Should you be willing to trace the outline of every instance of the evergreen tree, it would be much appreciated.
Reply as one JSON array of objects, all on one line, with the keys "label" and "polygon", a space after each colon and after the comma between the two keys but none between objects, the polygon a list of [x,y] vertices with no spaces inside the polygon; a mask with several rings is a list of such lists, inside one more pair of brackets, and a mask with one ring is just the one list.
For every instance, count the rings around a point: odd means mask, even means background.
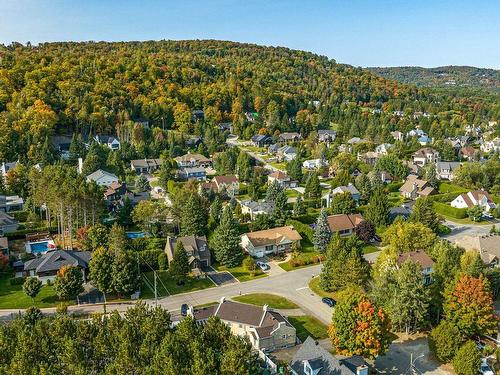
[{"label": "evergreen tree", "polygon": [[475,206],[467,210],[467,214],[471,220],[477,222],[481,221],[483,213],[483,210],[481,206],[477,205],[475,205]]},{"label": "evergreen tree", "polygon": [[439,233],[439,225],[440,221],[438,216],[434,210],[431,201],[426,197],[419,197],[416,201],[414,206],[410,217],[410,221],[414,222],[418,222],[423,224],[430,228],[434,233]]},{"label": "evergreen tree", "polygon": [[112,254],[116,255],[120,252],[126,250],[128,245],[128,239],[125,232],[124,228],[115,223],[114,223],[109,233],[108,238],[108,246],[109,250]]},{"label": "evergreen tree", "polygon": [[[97,289],[103,293],[105,303],[106,301],[106,293],[111,293],[113,290],[113,254],[107,249],[103,247],[99,247],[92,253],[92,257],[89,263],[89,277],[92,283]],[[104,311],[106,311],[106,306],[104,303]]]},{"label": "evergreen tree", "polygon": [[294,216],[298,217],[299,216],[304,215],[307,211],[301,194],[300,193],[297,197],[293,207],[293,212]]},{"label": "evergreen tree", "polygon": [[243,252],[240,246],[240,239],[238,227],[238,223],[234,220],[232,212],[230,208],[226,206],[221,217],[220,224],[215,230],[211,243],[211,247],[214,252],[216,260],[222,265],[229,267],[234,267],[240,265],[243,259]]},{"label": "evergreen tree", "polygon": [[120,251],[114,258],[112,269],[112,282],[113,288],[119,296],[128,296],[136,291],[139,287],[139,276],[137,266],[137,262],[125,251]]},{"label": "evergreen tree", "polygon": [[222,212],[223,207],[222,206],[222,202],[219,196],[217,195],[212,203],[210,207],[209,216],[209,220],[208,225],[211,230],[212,230],[216,227],[219,222]]},{"label": "evergreen tree", "polygon": [[79,158],[80,158],[84,159],[86,150],[85,145],[83,141],[82,135],[79,133],[74,133],[72,137],[69,149],[69,156],[68,161],[73,165],[77,163],[78,159]]},{"label": "evergreen tree", "polygon": [[174,251],[173,258],[169,265],[169,273],[172,278],[178,283],[176,284],[181,284],[186,278],[190,271],[189,259],[184,247],[183,243],[181,241],[177,241],[175,247]]},{"label": "evergreen tree", "polygon": [[331,239],[332,235],[328,222],[327,215],[326,211],[322,209],[318,217],[315,230],[314,239],[314,246],[316,250],[322,253],[325,252]]},{"label": "evergreen tree", "polygon": [[149,183],[145,175],[141,173],[138,177],[135,183],[135,185],[139,191],[144,192],[149,190]]},{"label": "evergreen tree", "polygon": [[380,189],[376,189],[373,193],[369,201],[369,203],[365,211],[365,219],[371,222],[377,226],[383,226],[388,224],[389,220],[389,210],[390,206],[387,199],[387,195]]},{"label": "evergreen tree", "polygon": [[368,202],[370,195],[371,195],[372,187],[370,180],[366,174],[361,174],[355,178],[355,185],[359,192],[360,192],[361,200],[363,202]]},{"label": "evergreen tree", "polygon": [[198,194],[194,193],[190,193],[187,199],[182,207],[181,216],[181,220],[180,224],[181,228],[181,235],[205,235],[207,228],[206,229],[208,219],[205,208],[203,206],[201,198]]},{"label": "evergreen tree", "polygon": [[472,251],[468,251],[463,254],[460,259],[460,268],[463,274],[466,274],[473,277],[477,278],[481,276],[484,272],[485,266],[481,257],[478,252]]},{"label": "evergreen tree", "polygon": [[435,188],[437,188],[439,183],[439,178],[438,180],[437,173],[436,164],[432,162],[426,165],[423,169],[423,177],[429,184]]},{"label": "evergreen tree", "polygon": [[305,197],[308,199],[315,200],[319,200],[321,197],[321,189],[319,180],[317,174],[313,172],[311,172],[308,176],[306,181],[305,192]]},{"label": "evergreen tree", "polygon": [[473,340],[469,340],[458,350],[455,356],[452,361],[453,369],[457,375],[474,375],[478,374],[481,364],[481,354]]},{"label": "evergreen tree", "polygon": [[428,337],[429,347],[438,360],[445,363],[450,362],[460,348],[462,341],[462,337],[459,330],[452,324],[446,320],[442,320],[430,333]]},{"label": "evergreen tree", "polygon": [[248,181],[251,179],[252,171],[250,156],[245,152],[241,151],[238,156],[237,161],[237,166],[236,166],[238,177],[240,181]]},{"label": "evergreen tree", "polygon": [[123,201],[123,205],[119,208],[118,213],[118,221],[120,225],[125,226],[129,226],[133,224],[132,218],[133,206],[131,201],[129,197],[127,195]]},{"label": "evergreen tree", "polygon": [[289,177],[294,180],[298,181],[302,181],[303,176],[302,169],[302,164],[300,158],[296,157],[286,164],[286,171]]},{"label": "evergreen tree", "polygon": [[331,205],[331,210],[333,214],[351,214],[355,212],[356,208],[356,203],[349,192],[344,192],[346,193],[334,194]]}]

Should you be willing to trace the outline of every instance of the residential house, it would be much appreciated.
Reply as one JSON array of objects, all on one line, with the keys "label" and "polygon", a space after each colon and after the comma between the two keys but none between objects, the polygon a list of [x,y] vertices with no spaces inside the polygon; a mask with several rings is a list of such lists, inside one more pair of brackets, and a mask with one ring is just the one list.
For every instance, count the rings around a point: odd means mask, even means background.
[{"label": "residential house", "polygon": [[166,241],[165,252],[169,263],[173,261],[176,244],[179,240],[183,245],[188,257],[188,261],[192,271],[197,275],[201,274],[204,268],[210,267],[212,265],[211,258],[211,254],[209,249],[207,240],[205,236],[197,236],[191,235],[176,238],[168,236]]},{"label": "residential house", "polygon": [[249,200],[243,200],[245,201],[240,201],[240,203],[242,214],[248,214],[251,220],[254,220],[256,216],[261,214],[265,214],[269,215],[274,211],[275,207],[274,202],[267,202],[263,201],[261,202]]},{"label": "residential house", "polygon": [[491,197],[487,191],[483,190],[474,190],[467,193],[460,194],[449,204],[453,207],[458,208],[466,208],[470,209],[477,205],[478,205],[482,208],[484,212],[488,212],[491,210],[496,208],[496,205]]},{"label": "residential house", "polygon": [[118,183],[118,177],[115,175],[109,172],[100,169],[90,174],[86,177],[88,183],[89,182],[94,181],[97,185],[102,186],[108,187],[112,184],[114,183]]},{"label": "residential house", "polygon": [[366,141],[368,140],[364,139],[358,137],[354,137],[350,139],[346,142],[351,145],[361,143],[368,142]]},{"label": "residential house", "polygon": [[329,164],[323,159],[311,159],[309,160],[305,160],[303,163],[303,168],[310,170],[316,170],[322,168],[320,167],[325,167]]},{"label": "residential house", "polygon": [[289,176],[285,173],[281,171],[276,171],[268,175],[268,184],[272,184],[275,181],[281,186],[284,188],[292,188],[297,186],[297,181],[293,181],[290,176]]},{"label": "residential house", "polygon": [[17,161],[15,162],[2,162],[1,169],[2,177],[6,177],[8,172],[13,169],[17,166],[18,162]]},{"label": "residential house", "polygon": [[496,153],[500,152],[500,137],[496,137],[496,138],[490,141],[483,141],[483,142],[480,147],[481,151],[487,153]]},{"label": "residential house", "polygon": [[468,144],[469,140],[469,136],[458,136],[456,137],[450,137],[446,139],[445,138],[445,142],[449,143],[455,150],[457,152]]},{"label": "residential house", "polygon": [[285,133],[281,133],[278,137],[278,142],[287,144],[288,143],[293,143],[297,142],[301,139],[301,135],[299,133],[295,132],[283,132]]},{"label": "residential house", "polygon": [[432,143],[432,138],[429,137],[425,135],[418,138],[419,145],[426,146]]},{"label": "residential house", "polygon": [[471,146],[465,146],[467,147],[462,147],[459,151],[459,156],[463,159],[465,159],[471,161],[478,160],[480,156],[480,151],[476,149]]},{"label": "residential house", "polygon": [[337,214],[328,216],[327,221],[330,229],[332,233],[339,233],[340,236],[348,236],[354,233],[356,228],[359,224],[365,220],[361,214]]},{"label": "residential house", "polygon": [[190,136],[185,142],[186,147],[190,148],[194,148],[199,146],[199,145],[203,143],[202,140],[202,138],[198,136]]},{"label": "residential house", "polygon": [[2,211],[0,211],[0,234],[10,233],[15,231],[17,230],[19,226],[19,222],[13,217]]},{"label": "residential house", "polygon": [[352,146],[347,144],[341,144],[338,148],[339,153],[351,153],[352,151]]},{"label": "residential house", "polygon": [[212,181],[215,183],[216,191],[220,193],[225,190],[229,197],[233,197],[239,194],[239,181],[237,176],[233,175],[227,175],[225,176],[215,176]]},{"label": "residential house", "polygon": [[318,141],[321,143],[329,143],[327,144],[334,142],[336,137],[336,131],[327,129],[321,129],[317,131],[318,135]]},{"label": "residential house", "polygon": [[391,134],[391,136],[397,141],[403,141],[404,139],[404,134],[402,132],[398,131],[393,131],[389,133]]},{"label": "residential house", "polygon": [[104,193],[104,198],[107,203],[110,203],[115,202],[121,200],[124,195],[125,195],[127,191],[127,187],[125,183],[114,182],[109,185],[107,189]]},{"label": "residential house", "polygon": [[300,246],[300,241],[302,238],[298,232],[291,226],[285,226],[259,231],[246,233],[241,236],[241,246],[247,253],[254,257],[260,258],[268,255],[281,253],[291,251],[293,243],[298,243]]},{"label": "residential house", "polygon": [[201,167],[185,167],[187,168],[182,168],[178,170],[178,176],[180,179],[187,180],[195,180],[202,181],[206,179],[206,173],[205,168]]},{"label": "residential house", "polygon": [[500,267],[500,235],[496,234],[488,234],[490,235],[476,236],[464,236],[460,237],[455,241],[456,245],[457,245],[465,249],[478,252],[482,259],[484,264],[490,267]]},{"label": "residential house", "polygon": [[403,161],[403,163],[409,170],[410,174],[418,175],[420,174],[421,166],[413,163],[412,161]]},{"label": "residential house", "polygon": [[378,153],[380,155],[387,155],[389,151],[393,146],[392,144],[388,143],[383,143],[377,146],[376,145],[375,152]]},{"label": "residential house", "polygon": [[370,171],[367,175],[370,180],[373,181],[380,181],[385,184],[392,183],[395,179],[391,174],[386,171],[374,172],[376,171]]},{"label": "residential house", "polygon": [[131,160],[131,169],[137,174],[150,174],[159,169],[164,160],[161,159],[138,159],[134,160]]},{"label": "residential house", "polygon": [[259,135],[254,135],[251,139],[252,142],[255,147],[263,148],[264,147],[268,146],[273,143],[273,142],[272,138],[267,135],[263,135],[257,134]]},{"label": "residential house", "polygon": [[197,323],[202,324],[207,321],[209,317],[214,316],[218,318],[230,328],[232,334],[247,338],[255,350],[270,352],[280,349],[291,347],[295,345],[297,340],[295,328],[290,324],[284,316],[265,305],[261,307],[229,301],[222,297],[218,305],[211,306],[200,309],[189,308],[188,314],[193,316]]},{"label": "residential house", "polygon": [[393,115],[395,116],[402,117],[404,116],[404,112],[403,111],[399,111],[399,110],[397,111],[393,111]]},{"label": "residential house", "polygon": [[427,137],[427,135],[423,130],[416,128],[411,130],[407,133],[407,137]]},{"label": "residential house", "polygon": [[357,160],[360,161],[364,162],[366,164],[374,166],[377,161],[380,155],[379,154],[379,153],[371,151],[369,151],[367,152],[362,154],[358,154],[357,156]]},{"label": "residential house", "polygon": [[57,250],[53,250],[47,252],[39,257],[27,261],[24,265],[24,272],[26,276],[38,277],[43,283],[54,280],[59,270],[64,266],[74,266],[80,268],[82,272],[84,281],[87,281],[89,263],[91,258],[91,252],[87,251]]},{"label": "residential house", "polygon": [[357,188],[351,183],[350,183],[346,186],[340,186],[333,189],[322,197],[322,201],[324,201],[324,206],[328,208],[331,207],[334,195],[339,194],[347,193],[351,194],[352,197],[354,201],[358,204],[361,197],[361,195]]},{"label": "residential house", "polygon": [[257,112],[245,112],[245,116],[248,122],[254,123],[259,116]]},{"label": "residential house", "polygon": [[480,126],[478,126],[471,124],[473,125],[467,125],[465,128],[465,134],[468,136],[476,137],[476,136],[480,135],[482,131]]},{"label": "residential house", "polygon": [[368,365],[361,356],[353,356],[341,359],[338,359],[325,349],[315,340],[309,336],[307,338],[294,355],[289,365],[292,375],[369,375],[369,370]]},{"label": "residential house", "polygon": [[405,204],[402,205],[397,207],[391,207],[389,210],[389,218],[390,222],[393,222],[397,217],[401,217],[406,220],[409,219],[410,216],[412,212],[409,206]]},{"label": "residential house", "polygon": [[67,160],[69,159],[69,151],[72,138],[70,136],[66,136],[62,135],[63,136],[52,136],[50,141],[55,152],[56,152],[60,155],[62,159]]},{"label": "residential house", "polygon": [[1,254],[8,257],[9,255],[9,250],[8,239],[9,238],[1,236],[3,237],[0,237],[0,254]]},{"label": "residential house", "polygon": [[116,137],[107,135],[95,135],[94,140],[98,143],[106,146],[112,150],[119,150],[120,148],[120,142]]},{"label": "residential house", "polygon": [[180,168],[191,167],[198,167],[207,168],[212,165],[212,160],[208,158],[203,155],[194,153],[189,153],[184,155],[174,158]]},{"label": "residential house", "polygon": [[399,268],[405,261],[409,260],[414,262],[420,265],[422,269],[423,279],[424,285],[429,285],[432,280],[431,276],[433,271],[434,261],[422,250],[417,250],[415,251],[407,252],[402,254],[398,257],[396,262]]},{"label": "residential house", "polygon": [[204,111],[202,110],[193,110],[192,113],[192,122],[203,121],[204,121]]},{"label": "residential house", "polygon": [[453,180],[454,176],[454,172],[460,167],[461,163],[457,162],[449,161],[438,161],[436,164],[436,171],[437,175],[440,180],[449,180],[449,181]]},{"label": "residential house", "polygon": [[24,208],[24,200],[23,198],[16,195],[10,196],[0,195],[0,211],[6,212],[17,211],[22,211]]},{"label": "residential house", "polygon": [[413,163],[421,167],[422,167],[429,163],[436,163],[438,162],[440,158],[439,156],[439,152],[431,148],[422,148],[417,151],[413,154]]},{"label": "residential house", "polygon": [[230,134],[233,134],[233,126],[231,122],[226,122],[224,123],[219,123],[218,126],[221,131],[229,131]]},{"label": "residential house", "polygon": [[403,197],[414,200],[421,196],[427,196],[432,195],[437,193],[436,189],[429,184],[426,180],[422,180],[415,175],[409,175],[406,180],[404,184],[400,187],[399,191]]},{"label": "residential house", "polygon": [[296,148],[288,145],[279,148],[276,153],[277,153],[278,159],[279,161],[283,161],[283,160],[288,162],[296,158],[297,154],[297,152]]}]

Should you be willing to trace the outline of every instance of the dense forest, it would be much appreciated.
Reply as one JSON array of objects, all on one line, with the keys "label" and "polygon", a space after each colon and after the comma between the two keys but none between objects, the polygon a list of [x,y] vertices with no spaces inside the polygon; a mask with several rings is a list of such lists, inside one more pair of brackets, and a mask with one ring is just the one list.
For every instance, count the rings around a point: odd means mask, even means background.
[{"label": "dense forest", "polygon": [[[119,135],[123,143],[131,138],[138,139],[136,122],[146,120],[154,127],[186,134],[198,134],[202,131],[192,119],[192,110],[204,110],[204,126],[214,127],[221,122],[233,122],[233,132],[245,139],[261,130],[270,134],[297,129],[305,136],[319,128],[335,128],[340,139],[355,136],[362,136],[375,141],[387,140],[391,130],[407,131],[418,124],[427,132],[454,136],[467,124],[484,124],[499,117],[500,109],[498,94],[479,92],[450,94],[403,84],[377,76],[366,70],[336,63],[325,57],[302,51],[229,42],[205,40],[197,41],[46,43],[36,46],[15,44],[0,47],[0,161],[22,160],[32,164],[45,162],[50,135],[57,134],[115,134]],[[416,112],[427,112],[433,116],[411,116]],[[393,111],[402,111],[406,116],[394,115]],[[157,138],[165,136],[156,132]]]},{"label": "dense forest", "polygon": [[395,80],[407,84],[412,84],[421,87],[446,87],[450,88],[459,87],[480,88],[492,90],[498,92],[500,91],[500,70],[471,67],[469,66],[445,66],[443,67],[430,68],[414,67],[372,67],[367,69],[374,73],[385,78]]}]

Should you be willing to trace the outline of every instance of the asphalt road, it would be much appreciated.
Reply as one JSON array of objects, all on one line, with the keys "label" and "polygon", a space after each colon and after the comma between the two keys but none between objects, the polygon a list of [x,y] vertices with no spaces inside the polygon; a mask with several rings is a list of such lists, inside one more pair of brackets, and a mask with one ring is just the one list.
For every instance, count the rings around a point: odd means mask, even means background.
[{"label": "asphalt road", "polygon": [[449,221],[446,221],[443,223],[451,229],[451,233],[446,235],[441,236],[441,237],[450,241],[450,242],[454,242],[458,239],[464,236],[476,236],[487,235],[494,224],[476,225],[465,224],[461,224]]}]

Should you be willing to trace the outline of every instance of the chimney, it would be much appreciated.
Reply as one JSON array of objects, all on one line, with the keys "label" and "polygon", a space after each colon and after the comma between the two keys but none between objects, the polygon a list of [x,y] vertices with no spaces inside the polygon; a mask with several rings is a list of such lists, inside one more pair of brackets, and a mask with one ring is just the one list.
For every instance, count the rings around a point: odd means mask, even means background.
[{"label": "chimney", "polygon": [[264,304],[263,307],[263,311],[266,312],[268,311],[269,307],[267,304]]}]

